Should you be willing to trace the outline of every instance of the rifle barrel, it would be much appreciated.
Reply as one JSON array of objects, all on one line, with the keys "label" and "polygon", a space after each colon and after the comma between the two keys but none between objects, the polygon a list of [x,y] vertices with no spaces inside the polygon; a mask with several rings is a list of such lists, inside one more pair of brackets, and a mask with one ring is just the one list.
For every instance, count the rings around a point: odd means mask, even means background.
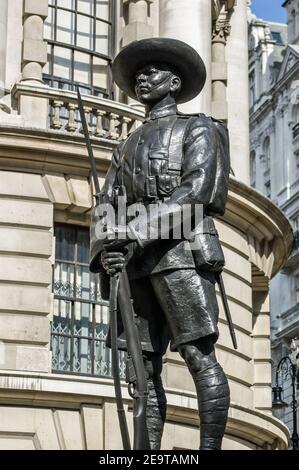
[{"label": "rifle barrel", "polygon": [[96,163],[90,139],[89,132],[87,124],[81,96],[80,91],[78,86],[77,90],[78,100],[78,104],[82,125],[84,134],[87,148],[90,161],[92,175],[96,194],[96,198],[98,198],[100,193],[100,187],[97,175]]}]

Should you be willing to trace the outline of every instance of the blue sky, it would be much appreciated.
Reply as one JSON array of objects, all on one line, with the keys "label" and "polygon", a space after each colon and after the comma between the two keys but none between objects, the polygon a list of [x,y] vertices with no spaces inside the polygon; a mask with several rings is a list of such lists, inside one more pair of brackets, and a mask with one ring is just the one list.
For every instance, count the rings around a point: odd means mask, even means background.
[{"label": "blue sky", "polygon": [[259,18],[266,20],[266,21],[281,22],[286,23],[286,9],[282,7],[283,0],[252,0],[252,10],[255,15]]}]

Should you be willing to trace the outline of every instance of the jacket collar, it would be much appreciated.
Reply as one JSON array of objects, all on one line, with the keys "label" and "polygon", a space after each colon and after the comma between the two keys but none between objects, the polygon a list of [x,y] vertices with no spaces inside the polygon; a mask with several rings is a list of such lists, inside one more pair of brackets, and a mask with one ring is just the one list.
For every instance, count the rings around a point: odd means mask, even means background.
[{"label": "jacket collar", "polygon": [[171,105],[166,105],[156,110],[151,111],[147,117],[144,122],[147,122],[151,120],[155,120],[160,118],[168,116],[175,115],[178,113],[177,105],[175,104],[169,104]]}]

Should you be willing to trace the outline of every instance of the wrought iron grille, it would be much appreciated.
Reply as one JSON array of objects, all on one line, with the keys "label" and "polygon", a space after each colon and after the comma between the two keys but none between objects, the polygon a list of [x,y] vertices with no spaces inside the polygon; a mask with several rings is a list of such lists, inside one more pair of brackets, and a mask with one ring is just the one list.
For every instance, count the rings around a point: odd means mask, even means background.
[{"label": "wrought iron grille", "polygon": [[[110,350],[106,348],[105,341],[108,330],[108,304],[101,299],[99,290],[98,277],[89,272],[88,262],[89,256],[89,233],[88,229],[68,225],[59,224],[55,225],[56,248],[56,257],[53,278],[54,304],[54,311],[51,340],[52,350],[52,368],[54,372],[100,376],[112,376]],[[121,352],[120,359],[120,367],[122,378],[125,374],[125,355]]]},{"label": "wrought iron grille", "polygon": [[49,13],[45,25],[45,35],[48,45],[48,62],[44,70],[44,80],[50,87],[73,91],[79,86],[83,94],[91,94],[95,96],[108,97],[112,98],[112,86],[110,70],[110,65],[114,48],[114,10],[115,2],[110,0],[49,0]]}]

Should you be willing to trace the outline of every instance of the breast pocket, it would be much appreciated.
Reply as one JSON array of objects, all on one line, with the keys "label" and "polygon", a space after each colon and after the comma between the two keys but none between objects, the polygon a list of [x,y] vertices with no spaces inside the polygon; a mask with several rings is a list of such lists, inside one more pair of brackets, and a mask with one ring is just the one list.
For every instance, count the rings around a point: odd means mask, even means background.
[{"label": "breast pocket", "polygon": [[180,176],[164,174],[162,175],[157,176],[157,191],[159,196],[170,196],[179,185],[181,180]]},{"label": "breast pocket", "polygon": [[168,149],[151,149],[148,154],[149,158],[149,167],[150,173],[152,176],[162,174],[167,172],[168,168]]}]

